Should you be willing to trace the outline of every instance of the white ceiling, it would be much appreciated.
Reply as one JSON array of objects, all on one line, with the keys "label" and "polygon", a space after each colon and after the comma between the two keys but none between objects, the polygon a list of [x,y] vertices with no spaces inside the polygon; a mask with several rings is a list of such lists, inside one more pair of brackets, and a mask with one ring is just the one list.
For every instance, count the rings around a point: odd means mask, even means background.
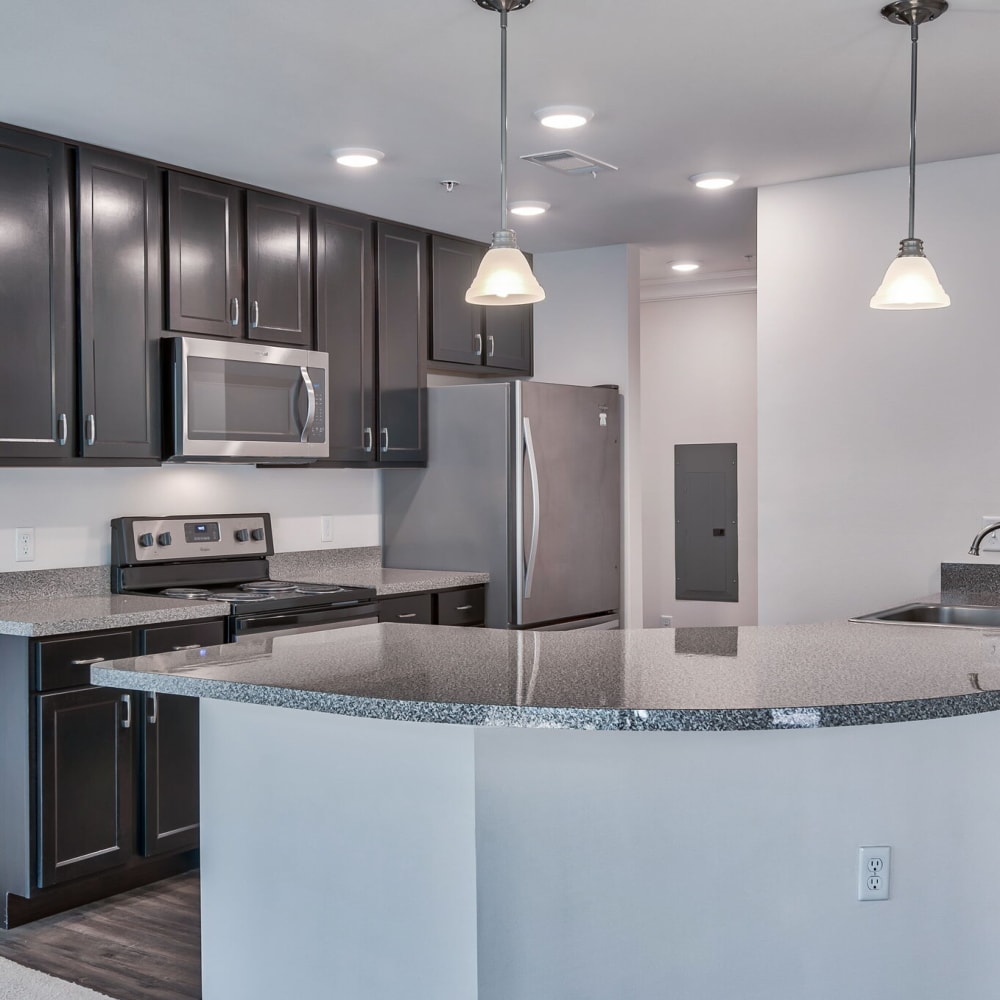
[{"label": "white ceiling", "polygon": [[[142,4],[131,0],[20,0],[6,5],[0,38],[0,120],[107,146],[427,228],[487,241],[499,221],[499,17],[466,0],[182,0]],[[715,273],[743,269],[755,248],[755,199],[758,186],[903,164],[907,159],[909,32],[880,18],[878,1],[842,0],[834,6],[810,0],[687,0],[538,0],[509,18],[510,198],[550,201],[548,215],[515,223],[523,249],[542,252],[627,242],[644,246],[642,275],[656,277],[668,260],[693,256]],[[956,0],[947,15],[921,29],[919,159],[925,161],[999,152],[1000,0]],[[521,154],[570,147],[619,166],[618,173],[573,177],[517,160]],[[548,131],[532,118],[533,109],[558,102],[590,105],[597,113],[590,125],[572,132]],[[387,154],[375,171],[353,172],[332,163],[329,148],[347,145],[375,146]],[[688,175],[714,169],[738,171],[742,180],[729,192],[703,193],[690,186]],[[899,191],[900,236],[905,235],[906,187]],[[450,194],[438,182],[447,177],[461,182]]]}]

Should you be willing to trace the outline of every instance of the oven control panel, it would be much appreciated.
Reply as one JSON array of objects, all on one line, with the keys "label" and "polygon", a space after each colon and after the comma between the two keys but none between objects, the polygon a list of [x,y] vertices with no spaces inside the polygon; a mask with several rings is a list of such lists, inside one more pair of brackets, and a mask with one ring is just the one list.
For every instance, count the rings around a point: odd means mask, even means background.
[{"label": "oven control panel", "polygon": [[243,514],[116,518],[112,520],[112,565],[132,565],[155,562],[172,562],[186,560],[224,559],[236,557],[261,557],[274,554],[269,514]]}]

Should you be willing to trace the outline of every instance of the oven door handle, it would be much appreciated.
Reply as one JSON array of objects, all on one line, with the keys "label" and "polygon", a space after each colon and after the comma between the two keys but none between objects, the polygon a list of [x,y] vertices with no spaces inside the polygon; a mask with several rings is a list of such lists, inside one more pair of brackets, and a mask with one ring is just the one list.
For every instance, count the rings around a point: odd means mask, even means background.
[{"label": "oven door handle", "polygon": [[305,420],[300,435],[300,442],[307,442],[309,434],[313,427],[316,417],[316,393],[312,383],[308,368],[304,366],[300,366],[300,373],[307,395],[307,411]]},{"label": "oven door handle", "polygon": [[300,620],[298,615],[285,615],[283,616],[271,616],[257,620],[248,620],[242,625],[242,630],[248,632],[256,630],[273,629],[283,627],[291,627],[297,625]]}]

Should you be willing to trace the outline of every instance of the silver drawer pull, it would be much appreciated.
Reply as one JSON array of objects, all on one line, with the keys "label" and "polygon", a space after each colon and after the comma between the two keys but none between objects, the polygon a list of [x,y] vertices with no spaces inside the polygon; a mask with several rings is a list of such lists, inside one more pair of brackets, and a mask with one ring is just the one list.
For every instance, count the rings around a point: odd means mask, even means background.
[{"label": "silver drawer pull", "polygon": [[195,643],[196,644],[182,645],[176,645],[172,647],[172,651],[177,651],[194,649],[201,648],[201,644]]},{"label": "silver drawer pull", "polygon": [[239,323],[239,297],[232,297],[230,304],[230,324],[236,327]]},{"label": "silver drawer pull", "polygon": [[473,605],[462,605],[464,606],[458,606],[453,610],[461,612],[464,611],[469,611],[473,609]]},{"label": "silver drawer pull", "polygon": [[148,722],[151,726],[157,724],[158,720],[158,696],[156,692],[151,693],[151,711],[148,717]]},{"label": "silver drawer pull", "polygon": [[386,454],[389,450],[389,428],[384,426],[381,430],[382,444],[381,451]]},{"label": "silver drawer pull", "polygon": [[85,659],[75,659],[70,661],[71,665],[78,666],[85,666],[94,664],[100,662],[104,662],[106,658],[101,656]]},{"label": "silver drawer pull", "polygon": [[88,414],[85,421],[85,442],[87,446],[94,446],[96,439],[96,419],[94,414]]},{"label": "silver drawer pull", "polygon": [[478,356],[481,356],[483,347],[482,339],[482,335],[477,332],[474,336],[474,344],[473,353]]},{"label": "silver drawer pull", "polygon": [[373,432],[371,426],[364,428],[363,436],[364,442],[363,447],[363,451],[367,453],[371,453],[373,449]]},{"label": "silver drawer pull", "polygon": [[259,302],[255,298],[252,302],[251,311],[251,327],[256,329],[259,325]]},{"label": "silver drawer pull", "polygon": [[415,613],[401,613],[397,614],[397,618],[402,619],[407,619],[414,618],[418,615]]},{"label": "silver drawer pull", "polygon": [[492,358],[495,353],[495,340],[493,335],[489,335],[487,338],[488,348],[488,358]]},{"label": "silver drawer pull", "polygon": [[120,726],[124,729],[131,728],[131,712],[132,706],[130,694],[122,694],[121,699],[125,706],[125,715]]},{"label": "silver drawer pull", "polygon": [[58,445],[63,446],[67,444],[68,430],[68,422],[66,413],[59,413],[57,420],[57,441]]}]

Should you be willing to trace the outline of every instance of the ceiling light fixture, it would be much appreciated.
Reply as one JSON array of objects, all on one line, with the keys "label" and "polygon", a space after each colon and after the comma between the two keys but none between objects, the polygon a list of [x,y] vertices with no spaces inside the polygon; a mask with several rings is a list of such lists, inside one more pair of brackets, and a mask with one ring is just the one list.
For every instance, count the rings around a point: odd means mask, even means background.
[{"label": "ceiling light fixture", "polygon": [[544,214],[550,207],[549,202],[539,201],[531,201],[523,200],[510,203],[509,209],[512,214],[525,217],[531,217]]},{"label": "ceiling light fixture", "polygon": [[373,148],[357,147],[345,147],[332,150],[331,154],[339,164],[353,168],[361,168],[373,166],[382,160],[385,154],[381,151]]},{"label": "ceiling light fixture", "polygon": [[495,306],[533,303],[544,299],[545,293],[533,274],[525,257],[518,248],[514,231],[508,228],[507,183],[507,17],[509,12],[526,7],[532,0],[474,0],[481,8],[500,13],[501,37],[501,129],[500,174],[501,229],[493,233],[490,248],[484,256],[474,280],[466,293],[465,301],[472,304]]},{"label": "ceiling light fixture", "polygon": [[918,309],[946,307],[950,305],[950,298],[941,286],[933,267],[924,254],[922,241],[914,236],[916,137],[917,63],[918,29],[920,24],[936,19],[948,9],[947,0],[895,0],[881,9],[880,14],[893,24],[909,25],[911,42],[908,236],[900,242],[899,253],[889,266],[881,284],[870,301],[870,307],[877,309]]},{"label": "ceiling light fixture", "polygon": [[721,190],[732,186],[740,178],[737,173],[715,171],[692,175],[689,179],[698,188],[709,190]]},{"label": "ceiling light fixture", "polygon": [[695,271],[701,267],[700,263],[692,261],[677,261],[670,264],[672,270],[683,273],[687,273]]},{"label": "ceiling light fixture", "polygon": [[571,129],[580,127],[590,122],[594,116],[594,110],[583,106],[563,105],[545,107],[535,111],[534,116],[543,126],[556,129]]}]

